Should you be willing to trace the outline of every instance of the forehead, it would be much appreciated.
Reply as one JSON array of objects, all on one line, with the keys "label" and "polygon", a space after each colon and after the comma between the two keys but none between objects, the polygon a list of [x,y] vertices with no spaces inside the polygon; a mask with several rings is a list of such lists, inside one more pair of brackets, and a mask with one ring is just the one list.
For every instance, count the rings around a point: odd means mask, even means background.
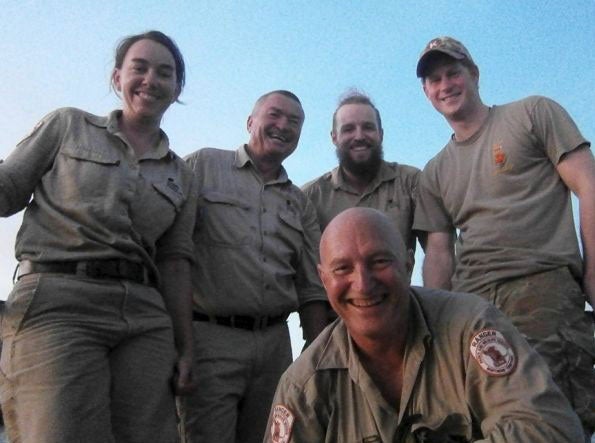
[{"label": "forehead", "polygon": [[288,97],[281,94],[272,94],[263,100],[259,107],[259,111],[265,112],[271,109],[276,109],[288,115],[295,116],[302,118],[304,114],[302,108],[299,103],[292,99]]},{"label": "forehead", "polygon": [[336,115],[337,123],[339,126],[347,124],[366,122],[371,122],[376,123],[376,115],[371,105],[358,103],[356,104],[348,104],[341,106],[338,110]]},{"label": "forehead", "polygon": [[453,58],[443,54],[440,54],[427,61],[425,72],[425,77],[435,75],[446,70],[455,68],[458,69],[465,67],[461,62]]},{"label": "forehead", "polygon": [[369,256],[380,253],[388,253],[397,255],[396,246],[392,239],[391,235],[383,227],[376,224],[362,223],[344,223],[335,229],[330,236],[328,236],[322,246],[321,251],[326,261],[341,260],[351,260],[364,259]]},{"label": "forehead", "polygon": [[156,64],[170,66],[175,69],[175,61],[173,56],[169,50],[164,45],[149,39],[142,39],[130,46],[124,58],[124,63],[132,61],[145,61]]}]

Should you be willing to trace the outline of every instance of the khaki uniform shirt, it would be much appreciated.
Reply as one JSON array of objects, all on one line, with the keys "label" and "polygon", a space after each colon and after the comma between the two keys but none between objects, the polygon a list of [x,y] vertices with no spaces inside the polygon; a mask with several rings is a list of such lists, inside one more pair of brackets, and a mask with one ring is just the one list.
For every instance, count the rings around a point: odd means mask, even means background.
[{"label": "khaki uniform shirt", "polygon": [[354,207],[370,207],[383,212],[391,219],[402,236],[404,241],[408,248],[415,250],[415,237],[412,232],[412,228],[418,180],[420,171],[415,167],[382,161],[380,169],[377,174],[364,193],[360,194],[343,180],[340,166],[303,186],[303,190],[313,203],[316,209],[319,223],[322,231],[335,216],[346,209]]},{"label": "khaki uniform shirt", "polygon": [[320,233],[313,206],[301,191],[290,182],[283,168],[276,180],[264,183],[247,153],[244,145],[235,151],[207,148],[197,151],[186,159],[199,180],[199,208],[195,238],[196,267],[193,271],[194,305],[197,311],[212,315],[276,316],[294,311],[300,306],[311,301],[327,301],[316,271]]},{"label": "khaki uniform shirt", "polygon": [[18,260],[27,259],[38,262],[104,259],[122,259],[142,263],[155,271],[155,262],[167,258],[185,258],[193,261],[192,234],[196,211],[196,184],[192,173],[182,160],[170,150],[167,136],[163,132],[159,147],[138,159],[118,129],[118,117],[122,111],[114,111],[106,119],[72,108],[64,108],[48,114],[0,165],[0,215],[9,216],[26,207],[23,222],[16,240],[16,256]]},{"label": "khaki uniform shirt", "polygon": [[274,399],[265,442],[283,443],[336,442],[346,443],[447,442],[526,442],[575,443],[584,440],[580,423],[567,401],[555,385],[544,363],[502,314],[494,307],[476,296],[422,288],[412,288],[409,333],[403,365],[403,386],[400,405],[388,404],[364,368],[342,321],[331,324],[290,367],[282,377]]},{"label": "khaki uniform shirt", "polygon": [[577,280],[582,277],[582,264],[573,220],[570,193],[555,168],[563,155],[581,146],[588,146],[589,142],[583,137],[565,110],[556,103],[544,97],[531,97],[502,106],[491,107],[488,119],[474,136],[463,142],[452,141],[426,165],[421,177],[414,226],[418,230],[432,232],[460,231],[456,245],[457,261],[452,283],[455,290],[466,292],[483,291],[495,282],[568,266]]}]

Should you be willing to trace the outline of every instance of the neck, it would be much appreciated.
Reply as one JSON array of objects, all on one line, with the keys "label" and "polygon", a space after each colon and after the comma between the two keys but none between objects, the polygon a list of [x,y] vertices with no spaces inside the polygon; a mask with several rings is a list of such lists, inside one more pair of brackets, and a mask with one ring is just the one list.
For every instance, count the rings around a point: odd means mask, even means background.
[{"label": "neck", "polygon": [[341,165],[340,168],[344,181],[356,190],[360,195],[364,192],[375,177],[378,171],[371,171],[367,174],[356,174]]},{"label": "neck", "polygon": [[149,120],[140,120],[127,118],[126,114],[122,114],[119,123],[120,130],[134,150],[137,156],[139,156],[156,147],[160,143],[161,135],[159,121]]},{"label": "neck", "polygon": [[262,178],[265,183],[276,179],[279,175],[281,168],[282,164],[279,160],[275,158],[271,158],[260,156],[255,156],[250,150],[249,145],[246,145],[246,150],[259,174]]},{"label": "neck", "polygon": [[486,120],[489,114],[489,107],[480,102],[477,108],[460,119],[454,118],[447,120],[454,131],[454,136],[456,141],[465,141],[474,135],[482,126]]}]

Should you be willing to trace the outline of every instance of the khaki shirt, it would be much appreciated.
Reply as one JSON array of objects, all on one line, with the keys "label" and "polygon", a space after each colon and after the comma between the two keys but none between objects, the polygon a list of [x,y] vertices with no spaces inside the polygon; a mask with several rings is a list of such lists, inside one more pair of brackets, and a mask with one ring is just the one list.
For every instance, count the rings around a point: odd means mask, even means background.
[{"label": "khaki shirt", "polygon": [[[503,442],[576,443],[584,439],[580,422],[553,381],[543,361],[496,308],[476,296],[422,288],[411,288],[410,334],[407,342],[403,367],[403,386],[400,405],[388,404],[362,365],[342,321],[331,324],[290,367],[281,379],[274,399],[265,442],[291,442],[295,443],[326,442],[356,443],[369,442]],[[499,349],[502,362],[487,359],[488,352],[479,352],[486,370],[472,354],[471,349],[487,349],[495,330],[504,338],[491,348]],[[491,376],[488,370],[500,372]],[[291,427],[291,439],[286,437]]]},{"label": "khaki shirt", "polygon": [[327,301],[316,270],[320,233],[313,206],[301,191],[290,182],[283,168],[276,180],[264,184],[243,145],[236,152],[209,148],[201,149],[186,159],[199,180],[199,205],[195,235],[196,266],[193,271],[194,305],[196,310],[211,315],[276,316],[294,311],[300,306],[311,301]]},{"label": "khaki shirt", "polygon": [[374,179],[365,191],[361,194],[344,181],[343,176],[339,167],[304,185],[302,189],[313,203],[316,209],[319,223],[322,232],[335,216],[346,209],[354,207],[370,207],[383,212],[391,219],[402,236],[404,241],[408,248],[415,250],[415,237],[412,232],[413,219],[414,215],[417,189],[420,170],[415,167],[382,161],[380,169]]},{"label": "khaki shirt", "polygon": [[556,166],[563,155],[581,146],[589,145],[565,110],[558,104],[544,97],[530,97],[504,106],[492,106],[488,118],[478,132],[468,140],[459,143],[453,140],[427,164],[421,176],[414,228],[421,231],[438,232],[460,231],[456,246],[457,260],[452,284],[455,290],[467,292],[484,291],[496,282],[568,266],[577,280],[582,278],[582,264],[573,219],[570,192],[556,171]]},{"label": "khaki shirt", "polygon": [[72,108],[64,108],[48,114],[0,165],[0,214],[7,217],[26,207],[22,225],[16,241],[16,256],[18,260],[28,259],[38,262],[101,259],[124,259],[144,264],[155,271],[155,262],[167,258],[185,258],[193,261],[192,234],[196,211],[196,184],[192,173],[182,160],[170,150],[167,136],[163,132],[159,147],[138,158],[119,131],[118,120],[121,111],[114,111],[107,117],[100,117]]}]

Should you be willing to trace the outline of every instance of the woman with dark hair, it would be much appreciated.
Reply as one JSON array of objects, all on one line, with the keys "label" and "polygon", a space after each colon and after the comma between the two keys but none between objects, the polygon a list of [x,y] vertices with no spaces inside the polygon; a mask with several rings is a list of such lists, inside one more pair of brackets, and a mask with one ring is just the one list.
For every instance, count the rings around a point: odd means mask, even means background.
[{"label": "woman with dark hair", "polygon": [[2,328],[3,349],[0,364],[0,396],[9,440],[26,443],[111,442],[177,442],[174,391],[182,395],[192,388],[191,298],[189,262],[193,259],[192,238],[196,208],[196,185],[192,173],[170,148],[167,137],[159,126],[166,109],[179,98],[184,84],[184,59],[172,39],[156,30],[124,38],[117,49],[111,85],[122,100],[122,108],[102,118],[74,108],[62,108],[46,116],[0,166],[0,215],[8,216],[26,208],[16,243],[17,281],[7,301]]}]

